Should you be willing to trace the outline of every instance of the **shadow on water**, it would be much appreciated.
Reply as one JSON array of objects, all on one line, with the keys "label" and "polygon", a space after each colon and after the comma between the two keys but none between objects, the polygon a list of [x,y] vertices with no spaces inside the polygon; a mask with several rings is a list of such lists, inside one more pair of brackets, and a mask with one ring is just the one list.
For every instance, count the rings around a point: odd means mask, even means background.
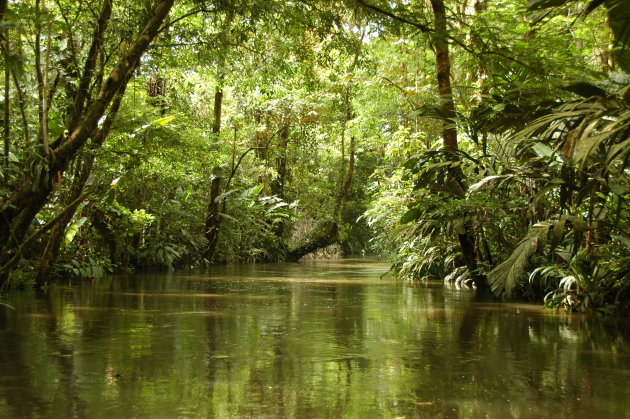
[{"label": "shadow on water", "polygon": [[493,417],[627,417],[630,375],[629,327],[627,321],[547,312],[537,306],[476,299],[474,292],[429,283],[413,286],[383,277],[389,266],[378,261],[357,259],[328,262],[215,267],[205,272],[149,273],[117,276],[51,289],[47,293],[16,292],[8,296],[16,311],[0,308],[0,417]]}]

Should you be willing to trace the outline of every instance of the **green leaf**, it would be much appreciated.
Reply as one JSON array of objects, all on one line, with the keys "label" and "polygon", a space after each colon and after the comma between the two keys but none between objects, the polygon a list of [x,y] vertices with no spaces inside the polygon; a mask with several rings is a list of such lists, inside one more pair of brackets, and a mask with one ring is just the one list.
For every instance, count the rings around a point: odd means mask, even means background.
[{"label": "green leaf", "polygon": [[400,220],[400,224],[404,224],[417,220],[417,219],[420,214],[422,210],[420,207],[415,207],[410,209],[402,216]]},{"label": "green leaf", "polygon": [[239,190],[234,189],[233,190],[227,191],[223,193],[222,193],[216,197],[214,202],[216,203],[220,202],[228,197],[233,194],[237,192]]},{"label": "green leaf", "polygon": [[9,308],[7,309],[15,310],[15,307],[6,301],[0,299],[0,306],[3,306]]},{"label": "green leaf", "polygon": [[250,189],[251,193],[251,194],[255,195],[259,195],[263,189],[264,185],[262,184],[260,184],[256,186],[255,187]]},{"label": "green leaf", "polygon": [[607,185],[610,190],[610,191],[619,196],[623,196],[629,193],[630,193],[630,188],[628,185],[617,180],[612,179],[607,182]]},{"label": "green leaf", "polygon": [[66,229],[64,239],[64,244],[69,245],[72,241],[78,232],[78,231],[83,224],[87,221],[87,217],[82,217],[77,220],[69,225]]},{"label": "green leaf", "polygon": [[613,239],[618,241],[625,245],[626,247],[630,248],[630,238],[627,237],[623,235],[612,235],[612,237]]},{"label": "green leaf", "polygon": [[598,87],[588,83],[584,82],[579,82],[563,87],[563,89],[569,91],[578,95],[585,98],[589,98],[594,96],[605,97],[607,93],[602,89]]},{"label": "green leaf", "polygon": [[533,143],[532,148],[536,154],[540,157],[545,158],[549,158],[553,156],[554,156],[555,152],[548,146],[542,143],[538,142],[534,144]]},{"label": "green leaf", "polygon": [[168,124],[175,119],[175,116],[169,116],[167,117],[158,118],[152,122],[153,125],[164,126]]},{"label": "green leaf", "polygon": [[553,225],[553,230],[551,234],[551,247],[554,248],[560,245],[562,238],[564,234],[564,230],[566,222],[566,218],[561,218],[558,222]]},{"label": "green leaf", "polygon": [[471,192],[475,192],[476,191],[487,184],[492,182],[495,180],[504,178],[511,177],[511,175],[492,175],[486,177],[480,181],[470,186],[468,190]]},{"label": "green leaf", "polygon": [[271,213],[280,208],[288,206],[289,205],[285,202],[283,201],[275,204],[266,210],[267,213]]},{"label": "green leaf", "polygon": [[417,157],[413,157],[409,159],[403,164],[403,165],[405,169],[411,170],[415,169],[419,161],[419,158]]}]

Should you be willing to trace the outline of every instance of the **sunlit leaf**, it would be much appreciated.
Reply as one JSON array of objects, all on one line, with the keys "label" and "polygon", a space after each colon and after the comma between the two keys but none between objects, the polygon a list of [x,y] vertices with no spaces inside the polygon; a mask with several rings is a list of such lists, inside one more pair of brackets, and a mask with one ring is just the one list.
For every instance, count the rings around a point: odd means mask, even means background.
[{"label": "sunlit leaf", "polygon": [[78,232],[80,228],[88,219],[87,217],[81,217],[69,225],[66,229],[64,237],[65,239],[65,244],[67,245],[71,243]]}]

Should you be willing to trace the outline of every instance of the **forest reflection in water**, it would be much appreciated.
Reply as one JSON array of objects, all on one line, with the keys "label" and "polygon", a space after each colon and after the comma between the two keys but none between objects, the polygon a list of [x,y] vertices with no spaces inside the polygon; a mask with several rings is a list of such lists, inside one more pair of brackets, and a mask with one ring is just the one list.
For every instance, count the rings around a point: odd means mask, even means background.
[{"label": "forest reflection in water", "polygon": [[292,264],[213,267],[209,272],[151,273],[119,276],[73,285],[55,287],[45,292],[15,292],[8,297],[17,310],[0,309],[0,417],[462,417],[630,417],[630,333],[628,321],[548,312],[535,305],[476,302],[470,291],[445,287],[440,283],[412,286],[383,275],[388,265],[367,259],[348,260]]}]

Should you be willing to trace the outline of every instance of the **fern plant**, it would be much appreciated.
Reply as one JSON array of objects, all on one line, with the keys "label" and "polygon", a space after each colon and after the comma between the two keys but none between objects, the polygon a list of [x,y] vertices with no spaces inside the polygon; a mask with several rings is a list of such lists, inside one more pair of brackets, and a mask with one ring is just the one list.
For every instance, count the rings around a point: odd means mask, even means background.
[{"label": "fern plant", "polygon": [[545,308],[562,308],[567,311],[578,311],[583,312],[592,311],[594,307],[600,310],[607,310],[608,291],[613,288],[609,286],[613,271],[601,260],[586,260],[584,251],[564,263],[538,267],[529,276],[529,282],[543,281],[553,288],[544,296]]},{"label": "fern plant", "polygon": [[169,269],[173,269],[174,264],[182,257],[184,249],[180,246],[171,242],[167,242],[157,241],[154,245],[149,246],[139,254],[144,266],[153,266],[164,267]]}]

